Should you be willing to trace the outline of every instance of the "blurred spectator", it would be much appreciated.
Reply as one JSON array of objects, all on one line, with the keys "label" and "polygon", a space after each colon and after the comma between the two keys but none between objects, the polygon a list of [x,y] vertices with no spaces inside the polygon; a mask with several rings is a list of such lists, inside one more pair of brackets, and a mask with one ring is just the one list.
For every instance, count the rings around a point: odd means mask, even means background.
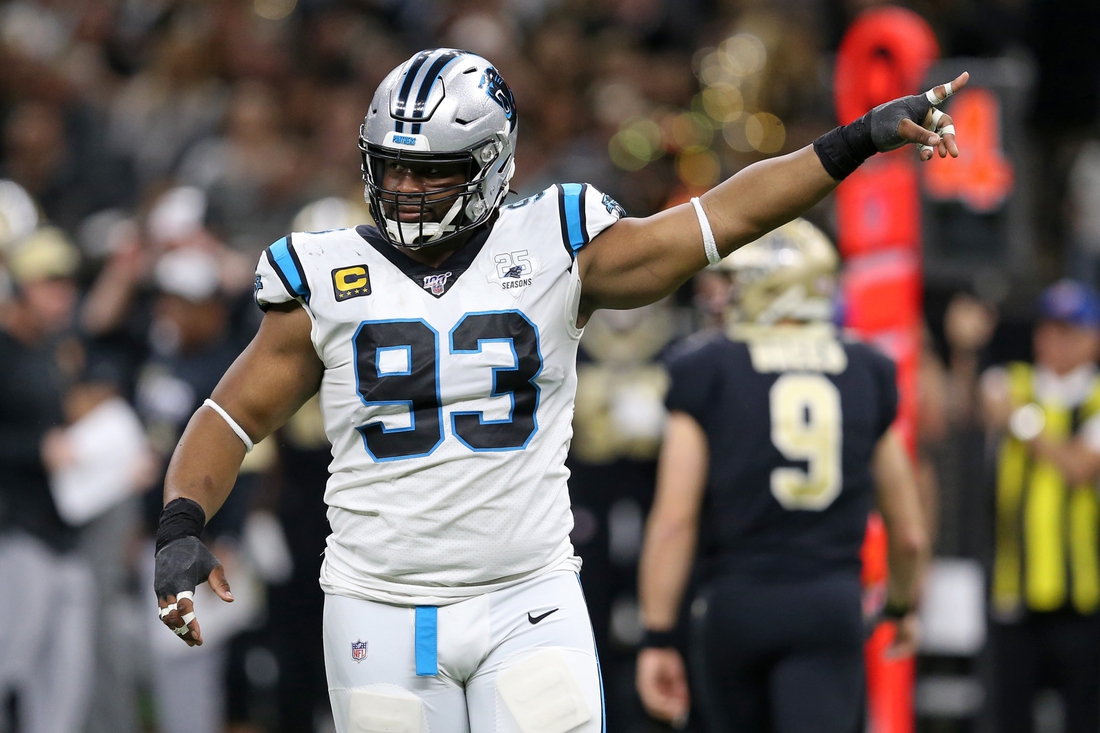
[{"label": "blurred spectator", "polygon": [[66,393],[63,404],[67,426],[47,433],[42,453],[50,473],[51,488],[59,513],[67,525],[78,529],[77,550],[89,563],[94,577],[95,595],[84,602],[96,608],[95,666],[86,733],[136,733],[139,726],[137,714],[137,677],[133,661],[142,648],[135,641],[126,611],[133,603],[129,554],[139,529],[138,491],[148,488],[157,474],[141,424],[131,406],[119,395],[120,371],[103,355],[88,350],[82,376]]},{"label": "blurred spectator", "polygon": [[[987,449],[987,437],[982,417],[979,383],[980,370],[986,350],[993,338],[998,319],[997,309],[971,295],[962,292],[950,300],[944,317],[943,328],[947,349],[945,365],[927,343],[921,365],[918,433],[922,458],[922,478],[936,480],[938,487],[939,507],[935,549],[938,555],[987,560],[990,553],[991,536],[989,522],[982,518],[989,517]],[[932,475],[927,471],[930,464],[935,469]]]},{"label": "blurred spectator", "polygon": [[0,543],[0,576],[7,591],[0,595],[0,695],[15,694],[21,733],[56,731],[76,733],[84,724],[92,688],[93,644],[98,621],[93,578],[87,559],[75,552],[76,533],[61,520],[51,495],[48,474],[41,456],[48,431],[63,424],[62,395],[81,367],[82,349],[70,331],[77,292],[73,277],[79,265],[78,252],[57,229],[45,228],[34,232],[12,255],[7,266],[15,286],[14,299],[5,306],[0,323]]},{"label": "blurred spectator", "polygon": [[50,220],[73,234],[83,218],[103,208],[131,203],[132,191],[126,169],[106,151],[102,143],[102,131],[95,115],[88,108],[74,107],[66,110],[53,103],[41,101],[22,101],[9,112],[3,132],[3,151],[0,160],[0,174],[21,184],[36,200]]},{"label": "blurred spectator", "polygon": [[[180,176],[186,182],[200,187],[210,194],[211,218],[233,248],[250,253],[255,253],[285,234],[291,219],[303,203],[300,188],[304,172],[300,165],[298,148],[282,133],[282,114],[274,89],[258,82],[245,82],[237,87],[230,107],[224,136],[207,139],[196,145],[180,165]],[[357,131],[354,125],[345,130],[347,148],[352,148]]]},{"label": "blurred spectator", "polygon": [[1062,280],[1045,291],[1040,299],[1040,319],[1033,336],[1035,364],[1014,363],[1005,368],[992,369],[983,376],[985,418],[1000,441],[997,475],[995,554],[992,581],[992,639],[996,665],[997,730],[1005,733],[1032,731],[1037,691],[1055,686],[1064,697],[1066,733],[1094,733],[1100,726],[1100,574],[1100,500],[1097,495],[1097,481],[1100,476],[1100,373],[1095,362],[1100,354],[1100,295],[1081,282]]},{"label": "blurred spectator", "polygon": [[202,33],[203,11],[198,5],[190,5],[169,29],[152,35],[146,40],[149,65],[127,81],[111,101],[109,139],[113,149],[131,163],[138,182],[143,185],[153,184],[170,175],[188,145],[215,131],[226,107],[229,95],[223,83],[214,75],[216,56],[211,51],[209,38]]}]

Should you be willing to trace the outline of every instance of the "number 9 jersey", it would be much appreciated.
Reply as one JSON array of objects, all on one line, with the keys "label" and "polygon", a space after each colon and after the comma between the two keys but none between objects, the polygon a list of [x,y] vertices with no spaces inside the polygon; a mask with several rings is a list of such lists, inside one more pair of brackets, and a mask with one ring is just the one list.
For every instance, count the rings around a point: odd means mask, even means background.
[{"label": "number 9 jersey", "polygon": [[669,360],[670,388],[665,401],[669,410],[687,413],[704,429],[709,445],[709,465],[700,536],[700,566],[704,582],[722,574],[760,580],[807,580],[839,571],[859,574],[859,552],[874,497],[870,463],[875,448],[896,417],[898,398],[893,361],[869,345],[838,338],[829,323],[763,326],[734,324],[730,339],[721,334],[700,334],[685,341]]},{"label": "number 9 jersey", "polygon": [[572,527],[565,460],[571,438],[579,329],[575,326],[581,290],[575,253],[624,214],[619,204],[586,184],[560,184],[500,210],[499,215],[436,269],[407,257],[371,227],[292,234],[265,250],[257,267],[255,299],[261,308],[297,299],[312,319],[311,340],[324,366],[319,398],[333,458],[325,494],[330,528],[320,582],[327,593],[380,602],[413,605],[445,605],[512,585],[564,566],[580,569],[568,537]]}]

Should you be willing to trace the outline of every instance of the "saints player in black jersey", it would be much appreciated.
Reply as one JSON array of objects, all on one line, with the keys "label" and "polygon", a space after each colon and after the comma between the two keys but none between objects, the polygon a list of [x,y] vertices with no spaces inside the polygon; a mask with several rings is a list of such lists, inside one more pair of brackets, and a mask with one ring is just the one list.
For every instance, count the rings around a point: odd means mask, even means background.
[{"label": "saints player in black jersey", "polygon": [[690,606],[689,646],[694,694],[710,732],[853,733],[860,725],[863,697],[860,550],[869,512],[877,505],[889,534],[890,564],[887,613],[899,622],[892,654],[912,654],[916,638],[915,604],[927,543],[912,467],[894,423],[898,400],[893,362],[869,346],[840,338],[830,323],[837,257],[826,237],[809,222],[797,219],[725,259],[720,266],[731,272],[735,307],[728,334],[708,333],[691,338],[671,360],[670,414],[658,471],[658,487],[641,558],[640,595],[646,635],[638,661],[638,688],[644,704],[654,716],[682,722],[688,713],[687,675],[676,645],[675,625],[695,556],[701,590]]}]

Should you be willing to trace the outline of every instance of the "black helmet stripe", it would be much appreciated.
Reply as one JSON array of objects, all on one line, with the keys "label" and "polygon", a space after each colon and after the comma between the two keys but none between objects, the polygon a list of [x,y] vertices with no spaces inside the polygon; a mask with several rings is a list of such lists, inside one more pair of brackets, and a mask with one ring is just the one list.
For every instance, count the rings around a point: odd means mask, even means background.
[{"label": "black helmet stripe", "polygon": [[[408,98],[415,80],[421,67],[435,53],[435,49],[421,51],[412,61],[405,73],[402,85],[400,89],[395,111],[397,117],[404,117]],[[395,131],[401,132],[403,128],[403,123],[399,120]]]},{"label": "black helmet stripe", "polygon": [[[437,58],[428,69],[422,80],[410,118],[423,118],[423,112],[428,96],[445,67],[457,58],[466,54],[461,51],[453,50]],[[420,133],[421,123],[413,123],[411,130],[412,134]]]}]

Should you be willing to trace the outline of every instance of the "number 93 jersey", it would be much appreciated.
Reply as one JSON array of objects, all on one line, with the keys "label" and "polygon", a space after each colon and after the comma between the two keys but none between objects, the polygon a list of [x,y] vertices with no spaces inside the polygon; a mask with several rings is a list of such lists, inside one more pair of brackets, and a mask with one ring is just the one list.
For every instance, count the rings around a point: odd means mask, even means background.
[{"label": "number 93 jersey", "polygon": [[312,320],[311,340],[325,367],[319,397],[333,457],[325,493],[330,529],[320,582],[327,593],[389,603],[439,606],[512,585],[559,567],[580,567],[568,538],[572,527],[565,460],[571,438],[579,330],[575,325],[581,289],[575,253],[624,213],[611,198],[584,184],[561,184],[501,209],[498,217],[437,268],[418,263],[390,244],[372,227],[292,234],[267,248],[257,268],[255,299],[261,307],[298,299]]}]

